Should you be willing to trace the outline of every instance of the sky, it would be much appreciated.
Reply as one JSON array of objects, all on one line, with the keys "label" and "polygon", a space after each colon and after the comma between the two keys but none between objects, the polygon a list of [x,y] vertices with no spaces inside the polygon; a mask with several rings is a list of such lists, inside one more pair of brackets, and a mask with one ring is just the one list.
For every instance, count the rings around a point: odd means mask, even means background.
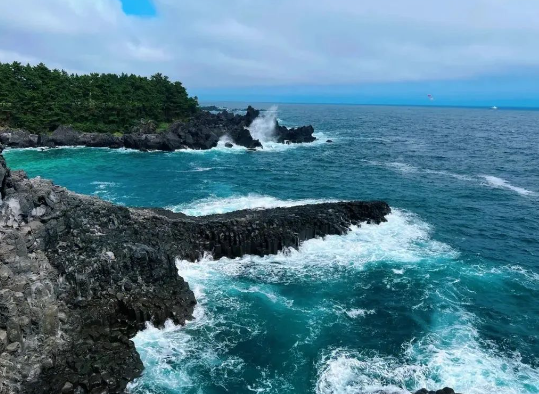
[{"label": "sky", "polygon": [[62,68],[74,73],[107,72],[149,75],[160,72],[182,82],[190,94],[199,96],[200,101],[300,102],[378,104],[513,106],[539,107],[539,0],[232,0],[20,0],[14,1],[0,0],[0,61],[36,64],[42,62],[52,68]]}]

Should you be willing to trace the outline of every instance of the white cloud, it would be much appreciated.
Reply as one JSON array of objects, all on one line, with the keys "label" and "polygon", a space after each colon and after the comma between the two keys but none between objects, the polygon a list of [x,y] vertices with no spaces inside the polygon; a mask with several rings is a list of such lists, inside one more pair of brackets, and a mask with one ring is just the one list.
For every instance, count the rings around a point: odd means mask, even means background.
[{"label": "white cloud", "polygon": [[535,0],[455,0],[451,1],[415,0],[315,0],[200,0],[194,1],[154,0],[159,16],[149,19],[124,15],[119,0],[18,0],[13,2],[0,1],[0,60],[41,61],[52,66],[80,72],[132,72],[148,75],[159,71],[182,81],[186,86],[195,88],[237,86],[347,84],[371,82],[447,79],[478,76],[490,73],[501,73],[521,67],[539,67],[539,2]]}]

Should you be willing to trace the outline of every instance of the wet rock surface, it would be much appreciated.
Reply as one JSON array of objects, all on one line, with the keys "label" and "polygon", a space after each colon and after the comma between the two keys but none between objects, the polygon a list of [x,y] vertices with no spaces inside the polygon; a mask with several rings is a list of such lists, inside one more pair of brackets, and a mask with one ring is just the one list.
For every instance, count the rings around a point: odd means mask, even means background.
[{"label": "wet rock surface", "polygon": [[[68,126],[61,126],[50,134],[35,135],[22,130],[5,129],[0,131],[0,142],[6,146],[16,148],[78,146],[138,149],[143,151],[152,150],[172,151],[182,149],[189,149],[206,150],[216,147],[220,139],[224,137],[235,144],[248,148],[262,148],[262,143],[253,138],[248,128],[256,118],[260,115],[260,111],[248,106],[245,115],[240,115],[225,111],[216,114],[202,110],[188,120],[174,122],[164,131],[158,133],[156,124],[151,121],[142,121],[131,129],[129,134],[119,136],[105,133],[81,133]],[[282,143],[305,143],[312,142],[317,139],[312,135],[315,129],[311,126],[289,129],[276,123],[275,132],[276,141]]]},{"label": "wet rock surface", "polygon": [[439,390],[433,391],[432,390],[430,391],[424,388],[415,392],[415,394],[461,394],[459,393],[454,393],[456,392],[452,389],[447,387],[444,388]]},{"label": "wet rock surface", "polygon": [[141,374],[143,366],[131,338],[149,322],[161,327],[168,318],[180,325],[191,318],[196,301],[187,283],[178,275],[175,263],[176,258],[194,261],[209,252],[215,257],[237,257],[246,254],[264,255],[275,253],[286,247],[296,247],[304,240],[318,236],[347,233],[350,225],[362,222],[380,223],[391,210],[385,202],[346,202],[264,210],[249,210],[203,217],[191,217],[161,209],[133,209],[117,206],[95,198],[76,194],[42,179],[28,179],[23,171],[9,171],[0,153],[0,359],[0,393],[118,393],[124,390],[128,382]]}]

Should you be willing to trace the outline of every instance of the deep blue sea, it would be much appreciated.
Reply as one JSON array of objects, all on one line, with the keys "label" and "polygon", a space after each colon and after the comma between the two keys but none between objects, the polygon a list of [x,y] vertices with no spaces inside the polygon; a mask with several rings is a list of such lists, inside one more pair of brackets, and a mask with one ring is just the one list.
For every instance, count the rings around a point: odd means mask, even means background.
[{"label": "deep blue sea", "polygon": [[272,115],[288,126],[313,124],[321,141],[312,144],[288,146],[265,142],[266,149],[256,152],[221,147],[208,151],[150,152],[81,148],[7,151],[5,155],[11,168],[25,169],[30,176],[44,176],[69,189],[125,205],[165,207],[195,216],[251,208],[286,206],[330,200],[384,199],[394,208],[386,224],[355,227],[348,235],[307,241],[297,250],[289,250],[275,256],[200,261],[195,264],[178,260],[179,274],[187,280],[197,295],[196,319],[183,327],[150,328],[133,338],[146,366],[143,376],[130,386],[131,393],[210,393],[315,393],[320,394],[403,393],[425,387],[433,389],[450,386],[466,394],[492,393],[503,394],[539,393],[539,111],[495,110],[486,109],[312,105],[279,105],[277,112],[268,112],[252,131],[267,142]]}]

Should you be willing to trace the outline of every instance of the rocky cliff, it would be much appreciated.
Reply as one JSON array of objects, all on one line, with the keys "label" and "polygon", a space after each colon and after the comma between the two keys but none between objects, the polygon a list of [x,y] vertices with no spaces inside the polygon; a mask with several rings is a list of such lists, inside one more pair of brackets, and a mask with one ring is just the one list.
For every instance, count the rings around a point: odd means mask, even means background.
[{"label": "rocky cliff", "polygon": [[133,209],[116,206],[98,199],[76,194],[42,179],[28,179],[23,171],[9,171],[0,153],[0,393],[120,393],[129,381],[140,375],[143,366],[130,338],[148,322],[161,326],[168,318],[180,325],[191,318],[196,301],[187,283],[178,274],[174,264],[177,257],[194,261],[207,251],[217,258],[224,256],[233,257],[249,254],[264,255],[274,253],[286,247],[297,247],[303,240],[324,235],[345,233],[351,224],[363,222],[381,223],[391,210],[385,202],[345,202],[266,210],[252,210],[195,218],[159,209]]},{"label": "rocky cliff", "polygon": [[[239,115],[224,111],[217,114],[201,110],[189,120],[173,122],[164,132],[156,132],[156,125],[152,122],[142,122],[131,129],[131,133],[119,136],[105,133],[81,133],[70,127],[61,126],[49,135],[42,135],[32,134],[22,130],[0,130],[0,142],[7,146],[15,148],[77,146],[119,148],[125,148],[141,150],[155,150],[172,151],[180,149],[193,149],[204,150],[216,147],[221,138],[226,137],[236,144],[250,149],[263,148],[262,143],[252,137],[248,129],[254,120],[261,112],[249,106],[245,115]],[[315,128],[308,126],[291,129],[275,124],[275,137],[277,142],[284,143],[303,143],[312,142],[317,139],[312,135]]]}]

